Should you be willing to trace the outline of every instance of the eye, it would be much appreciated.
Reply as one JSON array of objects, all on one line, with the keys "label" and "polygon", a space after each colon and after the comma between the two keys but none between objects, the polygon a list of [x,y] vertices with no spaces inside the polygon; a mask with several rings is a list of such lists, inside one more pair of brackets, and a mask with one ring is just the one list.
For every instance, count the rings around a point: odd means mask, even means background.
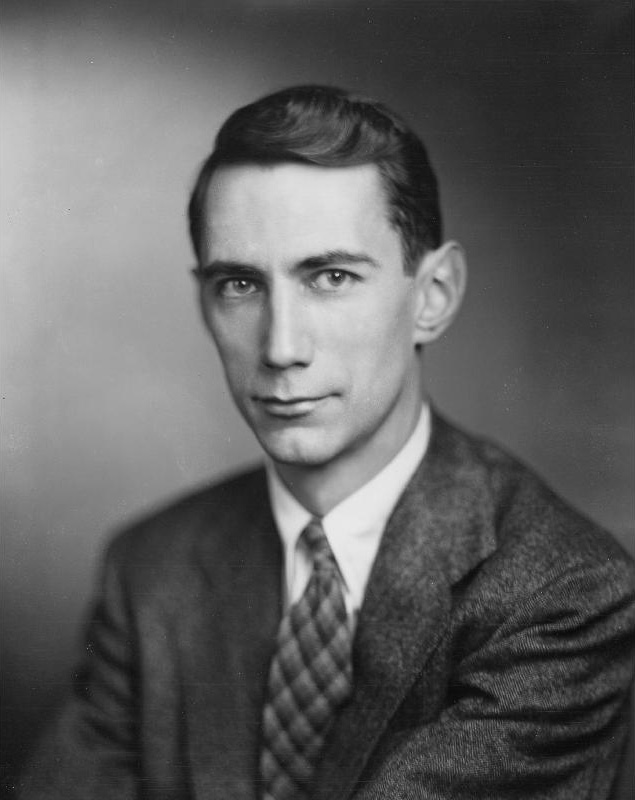
[{"label": "eye", "polygon": [[258,290],[256,284],[253,280],[245,278],[230,278],[220,281],[217,285],[217,292],[222,297],[231,299],[249,295]]},{"label": "eye", "polygon": [[320,272],[312,278],[311,285],[316,288],[325,291],[335,291],[345,286],[354,280],[354,276],[348,271],[337,269],[328,269]]}]

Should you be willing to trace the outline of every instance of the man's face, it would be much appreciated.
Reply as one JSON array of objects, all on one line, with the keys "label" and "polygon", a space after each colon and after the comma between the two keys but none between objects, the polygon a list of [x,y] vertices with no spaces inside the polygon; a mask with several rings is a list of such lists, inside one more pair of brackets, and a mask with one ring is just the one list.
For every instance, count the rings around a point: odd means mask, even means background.
[{"label": "man's face", "polygon": [[218,349],[234,401],[266,452],[278,463],[319,468],[342,458],[367,468],[369,461],[377,461],[377,470],[396,453],[409,434],[418,415],[420,402],[419,381],[414,345],[414,278],[404,273],[401,239],[388,220],[388,209],[377,168],[373,165],[344,168],[324,168],[291,163],[272,166],[243,165],[220,168],[212,178],[208,195],[202,266],[204,273],[201,298],[204,316]]}]

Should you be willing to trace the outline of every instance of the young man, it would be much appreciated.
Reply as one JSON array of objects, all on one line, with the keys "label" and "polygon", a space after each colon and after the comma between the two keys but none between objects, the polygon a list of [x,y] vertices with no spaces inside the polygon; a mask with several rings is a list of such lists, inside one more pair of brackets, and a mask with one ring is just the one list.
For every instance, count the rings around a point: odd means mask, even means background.
[{"label": "young man", "polygon": [[464,293],[466,267],[460,246],[442,240],[436,181],[422,144],[391,111],[330,87],[299,87],[280,92],[237,111],[225,124],[191,194],[190,219],[203,317],[220,353],[234,401],[266,452],[267,465],[183,500],[116,538],[107,554],[102,591],[89,631],[86,663],[77,680],[75,697],[35,759],[23,796],[30,798],[342,798],[608,798],[624,743],[635,624],[635,580],[632,563],[611,538],[557,499],[536,477],[495,446],[454,429],[431,408],[420,385],[420,351],[451,323]]}]

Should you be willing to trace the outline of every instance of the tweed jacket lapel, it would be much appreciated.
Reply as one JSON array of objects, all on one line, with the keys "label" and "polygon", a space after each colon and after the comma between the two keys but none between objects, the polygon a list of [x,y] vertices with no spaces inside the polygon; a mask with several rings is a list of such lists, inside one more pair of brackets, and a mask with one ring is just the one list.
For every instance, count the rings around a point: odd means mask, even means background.
[{"label": "tweed jacket lapel", "polygon": [[[238,503],[227,520],[210,519],[208,530],[200,537],[197,558],[204,574],[205,589],[192,605],[191,613],[182,623],[190,629],[183,635],[197,646],[184,649],[182,667],[187,746],[193,794],[198,800],[254,800],[256,796],[255,777],[258,765],[260,720],[269,666],[281,613],[281,546],[270,509],[264,475],[263,470],[252,477],[249,487],[242,487]],[[223,532],[222,544],[213,533],[220,528]]]},{"label": "tweed jacket lapel", "polygon": [[316,781],[316,798],[335,800],[349,796],[382,733],[441,639],[450,613],[451,587],[495,549],[492,506],[485,467],[476,458],[467,439],[434,413],[431,439],[426,456],[401,498],[388,523],[370,578],[356,633],[353,664],[355,689],[351,702],[343,710],[330,734]]}]

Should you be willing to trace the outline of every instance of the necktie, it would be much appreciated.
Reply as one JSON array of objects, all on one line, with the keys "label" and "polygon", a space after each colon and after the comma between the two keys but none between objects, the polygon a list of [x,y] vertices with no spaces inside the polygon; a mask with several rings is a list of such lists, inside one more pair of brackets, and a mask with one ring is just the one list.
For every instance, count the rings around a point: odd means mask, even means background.
[{"label": "necktie", "polygon": [[301,534],[301,541],[313,558],[313,569],[306,590],[300,599],[290,607],[280,624],[277,639],[277,649],[270,667],[267,701],[263,713],[263,743],[260,764],[264,800],[301,800],[310,796],[310,782],[328,730],[337,710],[350,695],[352,686],[351,635],[337,566],[320,522],[314,518]]}]

